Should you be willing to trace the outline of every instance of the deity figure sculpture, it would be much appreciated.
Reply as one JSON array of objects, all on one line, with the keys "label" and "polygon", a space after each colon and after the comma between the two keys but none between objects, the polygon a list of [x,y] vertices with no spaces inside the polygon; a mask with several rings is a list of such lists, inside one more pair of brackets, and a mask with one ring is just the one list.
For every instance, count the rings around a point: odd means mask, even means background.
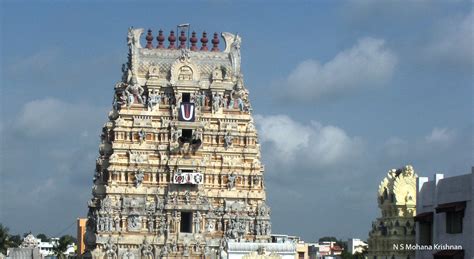
[{"label": "deity figure sculpture", "polygon": [[226,132],[225,136],[224,137],[224,145],[226,149],[230,147],[232,144],[233,138],[230,133],[231,132]]},{"label": "deity figure sculpture", "polygon": [[242,98],[239,97],[237,100],[238,106],[240,111],[244,111],[245,105],[244,107],[244,102],[243,102]]},{"label": "deity figure sculpture", "polygon": [[153,232],[154,230],[153,218],[151,217],[149,217],[147,221],[148,227],[149,232]]},{"label": "deity figure sculpture", "polygon": [[201,215],[199,211],[197,211],[193,218],[193,224],[194,222],[195,231],[193,232],[197,233],[200,233],[201,231]]},{"label": "deity figure sculpture", "polygon": [[146,259],[150,259],[154,258],[153,253],[153,247],[152,245],[148,243],[147,239],[145,238],[143,243],[142,246],[142,258]]},{"label": "deity figure sculpture", "polygon": [[135,176],[134,183],[136,187],[138,187],[142,184],[144,177],[144,171],[142,170],[138,170],[135,172]]},{"label": "deity figure sculpture", "polygon": [[131,84],[130,84],[125,88],[125,92],[127,95],[127,107],[130,107],[133,103],[134,105],[136,99],[140,104],[144,104],[142,94],[143,96],[144,89],[139,85],[137,80],[136,77],[133,77],[132,80]]},{"label": "deity figure sculpture", "polygon": [[205,105],[206,96],[204,92],[205,91],[200,91],[200,92],[197,97],[197,105],[202,107],[203,106]]},{"label": "deity figure sculpture", "polygon": [[146,137],[146,132],[142,129],[138,132],[139,142],[141,144],[145,141]]},{"label": "deity figure sculpture", "polygon": [[236,176],[233,172],[228,176],[227,185],[227,186],[229,190],[234,188],[235,186]]},{"label": "deity figure sculpture", "polygon": [[136,231],[140,229],[141,227],[141,222],[140,224],[141,219],[140,216],[134,215],[133,215],[128,218],[128,224],[127,224],[129,232],[130,231]]},{"label": "deity figure sculpture", "polygon": [[234,109],[234,99],[231,94],[229,97],[228,109]]},{"label": "deity figure sculpture", "polygon": [[121,231],[120,222],[120,217],[117,215],[114,219],[115,227],[115,231]]},{"label": "deity figure sculpture", "polygon": [[190,200],[190,193],[191,192],[187,191],[184,193],[185,203],[188,204],[189,204]]},{"label": "deity figure sculpture", "polygon": [[125,92],[122,92],[122,94],[118,95],[117,94],[115,95],[114,96],[112,104],[113,108],[115,111],[119,111],[122,105],[126,103],[127,103],[127,97],[125,96]]},{"label": "deity figure sculpture", "polygon": [[164,256],[168,255],[169,251],[169,244],[165,244],[162,249],[161,251],[161,255]]},{"label": "deity figure sculpture", "polygon": [[105,245],[105,250],[106,258],[116,259],[117,257],[116,251],[117,249],[117,245],[113,243],[111,236],[108,241]]},{"label": "deity figure sculpture", "polygon": [[206,224],[205,229],[206,227],[207,232],[213,232],[214,230],[214,226],[212,221],[208,219],[207,221],[206,219]]},{"label": "deity figure sculpture", "polygon": [[159,94],[154,90],[149,93],[147,105],[148,109],[148,111],[151,111],[157,108],[159,108],[159,104],[161,103],[161,95]]},{"label": "deity figure sculpture", "polygon": [[213,96],[213,100],[212,102],[213,108],[213,112],[216,113],[219,109],[221,100],[221,96],[219,94],[215,93]]},{"label": "deity figure sculpture", "polygon": [[126,259],[135,259],[135,255],[134,254],[130,249],[129,247],[126,252],[123,254],[123,258]]}]

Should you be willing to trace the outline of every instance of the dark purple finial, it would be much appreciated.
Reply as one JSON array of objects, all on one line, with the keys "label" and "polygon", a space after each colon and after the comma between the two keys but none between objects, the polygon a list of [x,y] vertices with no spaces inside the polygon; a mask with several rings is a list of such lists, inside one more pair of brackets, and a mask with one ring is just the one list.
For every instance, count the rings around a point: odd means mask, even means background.
[{"label": "dark purple finial", "polygon": [[176,48],[175,44],[176,40],[176,36],[174,35],[174,31],[171,31],[169,36],[168,39],[168,40],[170,44],[168,48],[169,49],[174,49]]},{"label": "dark purple finial", "polygon": [[203,51],[208,51],[207,43],[208,43],[207,33],[205,32],[204,31],[201,39],[202,40],[200,40],[202,44],[202,46],[200,50]]},{"label": "dark purple finial", "polygon": [[179,49],[183,49],[186,48],[186,43],[187,37],[185,36],[185,32],[183,31],[182,30],[179,38],[180,43],[179,48]]},{"label": "dark purple finial", "polygon": [[192,37],[190,38],[191,46],[190,50],[193,51],[197,51],[198,49],[196,45],[196,44],[198,40],[198,38],[196,36],[196,32],[193,31],[192,33]]},{"label": "dark purple finial", "polygon": [[159,35],[157,37],[158,44],[157,47],[158,49],[162,49],[164,48],[164,44],[165,38],[163,34],[163,32],[160,28]]},{"label": "dark purple finial", "polygon": [[218,34],[216,33],[214,33],[214,36],[212,40],[213,48],[212,47],[211,51],[219,51],[219,50],[218,46],[219,42]]},{"label": "dark purple finial", "polygon": [[154,48],[153,47],[152,41],[154,37],[153,38],[151,29],[149,29],[145,39],[146,39],[147,42],[146,47],[146,48],[150,49]]}]

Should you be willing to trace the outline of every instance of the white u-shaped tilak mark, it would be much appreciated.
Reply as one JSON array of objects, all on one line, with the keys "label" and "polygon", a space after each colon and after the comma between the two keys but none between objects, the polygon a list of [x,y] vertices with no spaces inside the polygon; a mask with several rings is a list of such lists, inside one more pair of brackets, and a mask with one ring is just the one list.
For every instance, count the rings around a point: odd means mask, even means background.
[{"label": "white u-shaped tilak mark", "polygon": [[189,117],[186,117],[186,114],[184,110],[184,105],[182,105],[181,108],[181,113],[184,120],[190,120],[192,118],[193,114],[194,106],[191,106],[190,110]]}]

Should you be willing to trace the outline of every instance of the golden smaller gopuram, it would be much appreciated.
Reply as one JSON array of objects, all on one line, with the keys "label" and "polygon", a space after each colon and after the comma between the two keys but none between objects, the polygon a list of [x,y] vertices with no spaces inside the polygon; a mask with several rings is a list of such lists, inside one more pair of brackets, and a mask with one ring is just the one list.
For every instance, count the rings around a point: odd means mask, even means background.
[{"label": "golden smaller gopuram", "polygon": [[410,250],[398,249],[407,245],[415,243],[415,226],[414,217],[416,214],[416,180],[417,176],[412,166],[408,165],[401,169],[391,169],[379,185],[378,194],[378,205],[381,210],[381,217],[376,219],[372,224],[372,229],[369,233],[369,240],[368,259],[411,259],[415,258],[415,252]]}]

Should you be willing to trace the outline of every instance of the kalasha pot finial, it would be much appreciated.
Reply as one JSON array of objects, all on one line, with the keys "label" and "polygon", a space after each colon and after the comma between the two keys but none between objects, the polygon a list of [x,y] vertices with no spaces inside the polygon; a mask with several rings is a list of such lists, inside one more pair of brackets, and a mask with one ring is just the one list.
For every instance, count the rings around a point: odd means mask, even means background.
[{"label": "kalasha pot finial", "polygon": [[159,33],[159,35],[157,37],[158,44],[157,47],[158,49],[162,49],[164,48],[164,44],[165,38],[163,34],[163,32],[160,28]]},{"label": "kalasha pot finial", "polygon": [[193,31],[192,33],[192,37],[190,39],[191,45],[190,50],[192,51],[196,51],[198,49],[196,45],[198,40],[198,38],[196,36],[196,32]]},{"label": "kalasha pot finial", "polygon": [[179,49],[183,49],[186,48],[186,43],[187,37],[185,36],[185,32],[183,31],[182,30],[179,38],[180,43],[179,48]]},{"label": "kalasha pot finial", "polygon": [[219,50],[218,46],[219,42],[218,34],[216,33],[214,33],[214,36],[212,40],[213,48],[212,47],[211,51],[219,51]]},{"label": "kalasha pot finial", "polygon": [[208,51],[207,43],[208,43],[207,33],[205,32],[204,31],[201,39],[202,40],[200,40],[202,44],[202,46],[200,50],[203,51]]},{"label": "kalasha pot finial", "polygon": [[150,29],[148,29],[148,32],[145,39],[146,39],[147,42],[146,47],[146,48],[151,49],[153,48],[153,46],[152,42],[154,37],[152,35],[152,30]]},{"label": "kalasha pot finial", "polygon": [[170,44],[168,48],[169,49],[176,49],[175,43],[176,41],[176,36],[174,35],[174,31],[171,31],[169,36],[168,39],[168,40]]}]

